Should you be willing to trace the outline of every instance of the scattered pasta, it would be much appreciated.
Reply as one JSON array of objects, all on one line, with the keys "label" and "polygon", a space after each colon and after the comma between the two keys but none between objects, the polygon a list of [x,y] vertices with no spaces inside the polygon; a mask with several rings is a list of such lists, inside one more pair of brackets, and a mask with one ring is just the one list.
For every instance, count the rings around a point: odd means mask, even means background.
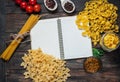
[{"label": "scattered pasta", "polygon": [[70,70],[66,67],[65,62],[65,61],[58,59],[56,59],[56,58],[52,56],[42,52],[41,49],[36,49],[38,50],[28,50],[28,54],[26,54],[22,57],[23,61],[21,64],[21,67],[22,65],[25,69],[26,67],[26,72],[24,74],[26,79],[27,78],[31,78],[33,81],[34,82],[66,82],[67,78],[68,77],[70,76],[69,72]]},{"label": "scattered pasta", "polygon": [[107,32],[116,32],[116,34],[119,30],[119,28],[117,24],[116,23],[117,15],[118,17],[117,12],[118,8],[114,5],[110,3],[106,0],[91,0],[88,2],[86,2],[84,10],[78,14],[76,19],[76,23],[79,29],[81,29],[85,31],[81,34],[84,36],[87,36],[91,38],[94,45],[98,45],[96,44],[99,43],[101,38],[101,35]]}]

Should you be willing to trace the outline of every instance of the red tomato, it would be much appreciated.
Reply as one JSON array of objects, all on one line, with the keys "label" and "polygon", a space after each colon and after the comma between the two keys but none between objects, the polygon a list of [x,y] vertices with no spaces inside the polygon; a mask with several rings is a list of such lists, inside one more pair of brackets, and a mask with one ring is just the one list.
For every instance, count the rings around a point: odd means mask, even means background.
[{"label": "red tomato", "polygon": [[29,0],[29,4],[31,5],[35,5],[37,2],[37,0]]},{"label": "red tomato", "polygon": [[41,11],[41,6],[39,4],[35,4],[37,5],[34,5],[34,12],[38,12],[37,13]]},{"label": "red tomato", "polygon": [[23,10],[24,9],[27,7],[27,3],[28,2],[25,1],[21,2],[20,6]]},{"label": "red tomato", "polygon": [[21,0],[15,0],[15,3],[19,5],[21,5],[19,4],[23,1]]},{"label": "red tomato", "polygon": [[26,7],[26,12],[28,13],[32,13],[33,11],[33,6],[29,5]]}]

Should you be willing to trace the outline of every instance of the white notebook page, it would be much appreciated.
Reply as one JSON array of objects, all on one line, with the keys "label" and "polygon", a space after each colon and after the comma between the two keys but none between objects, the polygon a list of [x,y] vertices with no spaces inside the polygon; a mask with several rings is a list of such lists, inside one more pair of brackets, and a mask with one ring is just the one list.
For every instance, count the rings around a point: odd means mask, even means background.
[{"label": "white notebook page", "polygon": [[34,27],[31,31],[30,33],[31,37],[31,45],[32,49],[36,49],[41,48],[44,52],[52,55],[58,58],[60,58],[60,54],[59,43],[58,34],[57,23],[57,19],[48,19],[46,20],[40,20]]},{"label": "white notebook page", "polygon": [[76,24],[75,23],[76,17],[74,16],[72,17],[65,17],[61,18],[61,22],[62,32],[63,40],[64,54],[64,59],[69,59],[80,58],[92,56],[92,49],[91,42],[90,38],[86,37],[83,37],[82,34],[82,30],[79,30]]}]

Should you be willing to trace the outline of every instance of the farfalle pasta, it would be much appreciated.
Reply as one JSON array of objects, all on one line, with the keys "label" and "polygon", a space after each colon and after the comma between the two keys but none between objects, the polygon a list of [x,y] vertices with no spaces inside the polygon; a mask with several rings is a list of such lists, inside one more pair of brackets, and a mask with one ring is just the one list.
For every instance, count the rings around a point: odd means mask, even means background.
[{"label": "farfalle pasta", "polygon": [[69,72],[70,70],[66,67],[65,62],[65,61],[58,59],[57,59],[54,57],[45,53],[44,53],[39,49],[35,50],[28,50],[28,53],[26,54],[22,57],[23,61],[21,64],[21,66],[23,66],[26,70],[25,74],[24,72],[25,78],[30,78],[34,81],[32,82],[66,82],[67,78],[68,77],[70,76]]},{"label": "farfalle pasta", "polygon": [[79,29],[80,29],[84,30],[83,34],[82,32],[83,36],[87,36],[91,38],[94,45],[95,45],[100,42],[101,36],[103,34],[107,32],[118,32],[119,30],[119,28],[117,24],[116,23],[117,15],[118,17],[117,12],[118,8],[114,5],[110,3],[106,0],[91,0],[88,2],[86,2],[84,10],[78,14],[76,19],[76,23]]}]

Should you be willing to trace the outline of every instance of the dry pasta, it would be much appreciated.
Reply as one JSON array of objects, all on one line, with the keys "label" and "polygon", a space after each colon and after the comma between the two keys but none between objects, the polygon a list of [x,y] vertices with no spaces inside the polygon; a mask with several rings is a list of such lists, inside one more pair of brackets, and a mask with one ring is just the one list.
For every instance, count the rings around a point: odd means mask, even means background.
[{"label": "dry pasta", "polygon": [[[17,39],[18,35],[10,44],[2,54],[0,57],[1,58],[7,61],[10,59],[15,50],[18,46],[22,40],[24,38],[18,38]],[[41,16],[39,15],[31,14],[30,16],[22,28],[18,34],[20,35],[26,33],[26,32],[30,31],[30,30],[38,21]]]},{"label": "dry pasta", "polygon": [[23,61],[21,64],[21,66],[23,66],[26,70],[25,74],[24,72],[25,78],[30,78],[34,81],[32,82],[66,82],[67,78],[68,77],[70,76],[69,72],[70,70],[66,67],[65,62],[65,61],[58,59],[56,59],[56,58],[52,56],[42,52],[41,49],[38,49],[34,50],[28,50],[28,54],[26,54],[22,57]]},{"label": "dry pasta", "polygon": [[116,34],[110,33],[106,35],[105,34],[103,41],[105,46],[110,49],[114,49],[118,46],[119,42],[119,38]]},{"label": "dry pasta", "polygon": [[83,36],[87,36],[91,38],[94,45],[95,45],[100,42],[101,36],[103,33],[110,32],[118,32],[119,30],[119,28],[117,24],[116,23],[117,15],[118,17],[117,12],[118,8],[114,5],[110,3],[106,0],[91,0],[88,2],[86,2],[84,10],[78,14],[76,19],[76,23],[79,29],[85,30],[84,31],[82,34]]}]

